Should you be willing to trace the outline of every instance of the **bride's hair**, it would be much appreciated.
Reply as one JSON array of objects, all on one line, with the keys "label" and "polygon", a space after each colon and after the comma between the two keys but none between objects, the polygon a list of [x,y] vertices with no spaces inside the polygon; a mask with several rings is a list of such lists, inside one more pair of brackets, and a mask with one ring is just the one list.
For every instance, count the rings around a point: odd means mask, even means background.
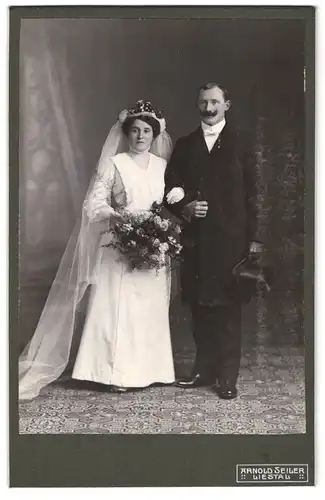
[{"label": "bride's hair", "polygon": [[153,135],[154,139],[160,134],[160,124],[154,117],[146,115],[141,115],[137,116],[130,116],[126,118],[122,125],[122,130],[125,135],[128,136],[131,128],[134,123],[137,119],[143,121],[147,123],[152,127],[153,131]]}]

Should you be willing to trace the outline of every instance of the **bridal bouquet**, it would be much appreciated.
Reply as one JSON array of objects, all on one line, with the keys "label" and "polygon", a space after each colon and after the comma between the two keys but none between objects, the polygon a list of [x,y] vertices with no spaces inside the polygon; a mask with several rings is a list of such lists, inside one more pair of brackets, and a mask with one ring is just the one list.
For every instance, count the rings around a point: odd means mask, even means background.
[{"label": "bridal bouquet", "polygon": [[180,261],[182,246],[178,241],[178,236],[181,231],[181,227],[169,218],[163,216],[163,206],[155,203],[149,211],[137,212],[123,212],[121,220],[115,223],[110,230],[114,237],[112,241],[104,246],[116,248],[122,255],[126,257],[132,269],[159,269],[164,266],[168,266],[172,258]]}]

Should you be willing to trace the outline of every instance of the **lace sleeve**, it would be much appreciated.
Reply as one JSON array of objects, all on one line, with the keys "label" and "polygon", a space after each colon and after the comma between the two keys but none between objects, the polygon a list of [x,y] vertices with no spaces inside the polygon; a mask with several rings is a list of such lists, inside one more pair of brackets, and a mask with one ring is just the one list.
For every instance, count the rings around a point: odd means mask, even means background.
[{"label": "lace sleeve", "polygon": [[109,158],[105,162],[101,162],[98,168],[98,171],[94,179],[92,188],[91,188],[87,197],[84,203],[84,208],[90,220],[95,222],[109,219],[114,212],[114,210],[111,205],[111,200],[112,188],[115,177],[115,167],[113,163]]}]

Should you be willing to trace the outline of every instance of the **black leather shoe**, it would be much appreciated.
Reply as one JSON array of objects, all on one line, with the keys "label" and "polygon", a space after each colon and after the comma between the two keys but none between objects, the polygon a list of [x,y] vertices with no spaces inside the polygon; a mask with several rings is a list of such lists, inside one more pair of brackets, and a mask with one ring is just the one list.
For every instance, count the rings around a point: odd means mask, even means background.
[{"label": "black leather shoe", "polygon": [[236,398],[238,393],[237,389],[235,386],[229,387],[224,387],[216,386],[216,391],[220,399],[230,400]]},{"label": "black leather shoe", "polygon": [[176,380],[175,384],[177,387],[184,388],[193,388],[200,387],[209,386],[213,384],[213,382],[203,378],[200,374],[197,374],[189,378],[187,378]]}]

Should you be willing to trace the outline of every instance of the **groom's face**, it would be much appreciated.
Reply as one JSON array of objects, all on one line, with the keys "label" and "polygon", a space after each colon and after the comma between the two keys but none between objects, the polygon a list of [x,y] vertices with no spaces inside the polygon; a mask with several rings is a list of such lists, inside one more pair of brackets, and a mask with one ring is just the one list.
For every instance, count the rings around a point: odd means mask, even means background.
[{"label": "groom's face", "polygon": [[198,97],[198,107],[200,114],[201,120],[208,125],[212,126],[218,123],[224,119],[225,113],[230,107],[230,100],[225,100],[223,92],[220,88],[214,87],[206,90],[201,90]]}]

